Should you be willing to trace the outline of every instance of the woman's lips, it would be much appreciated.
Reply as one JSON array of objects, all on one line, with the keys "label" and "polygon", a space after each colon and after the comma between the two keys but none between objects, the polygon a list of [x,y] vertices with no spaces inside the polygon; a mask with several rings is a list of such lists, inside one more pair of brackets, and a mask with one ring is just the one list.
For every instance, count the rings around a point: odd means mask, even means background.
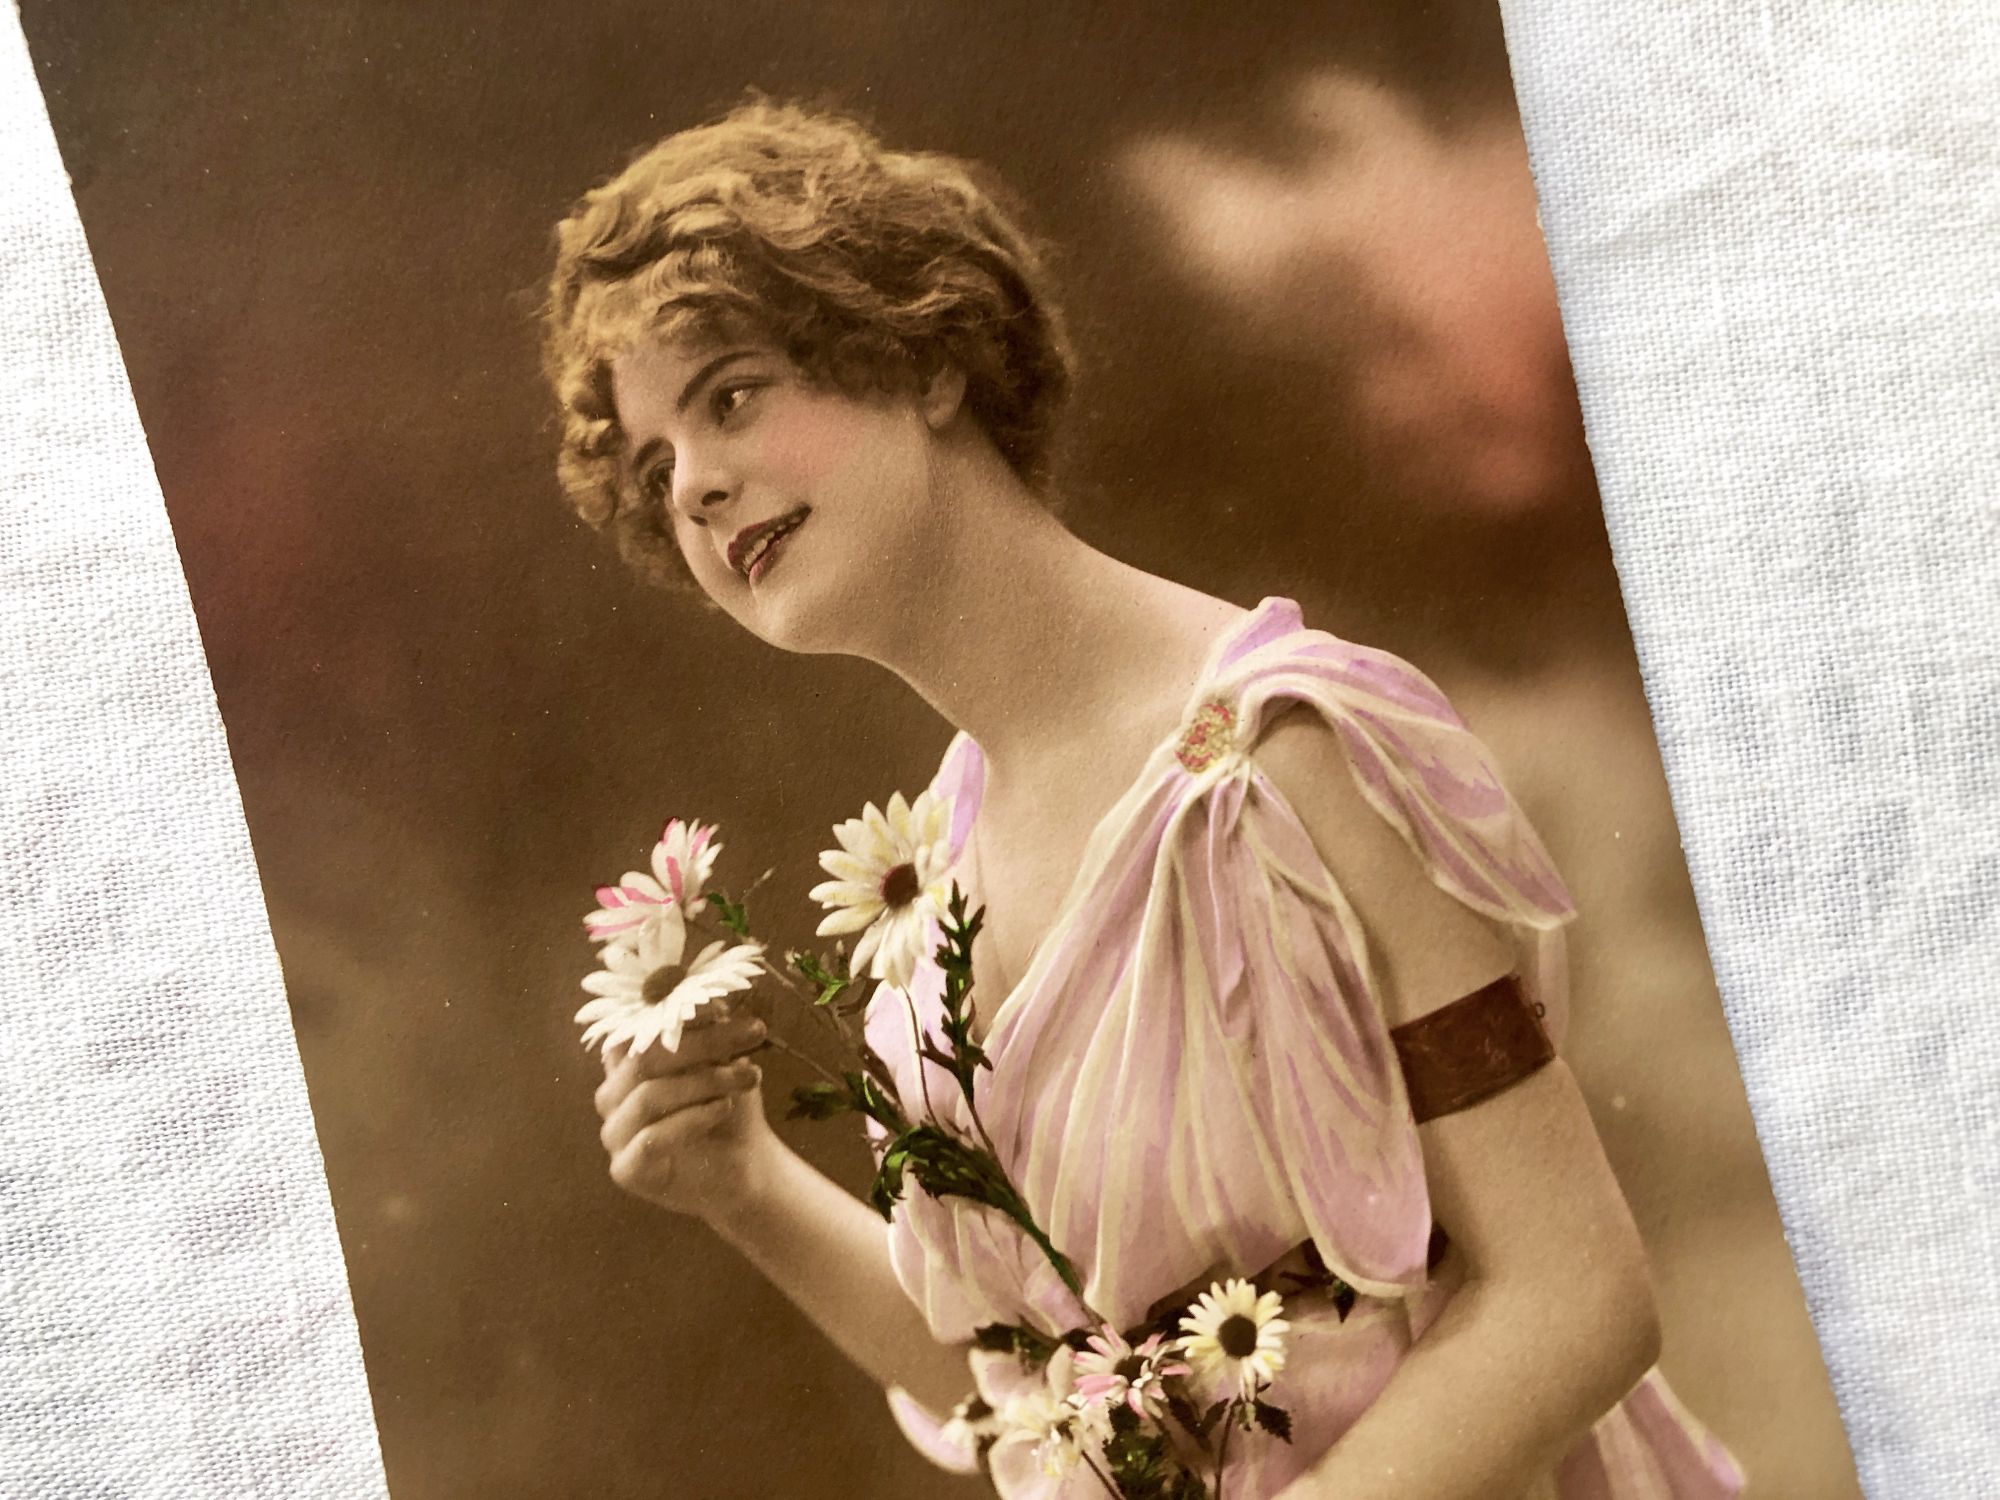
[{"label": "woman's lips", "polygon": [[802,507],[777,520],[757,533],[744,551],[747,562],[744,570],[746,578],[754,585],[767,574],[779,551],[788,543],[790,536],[803,525],[809,513],[808,508]]}]

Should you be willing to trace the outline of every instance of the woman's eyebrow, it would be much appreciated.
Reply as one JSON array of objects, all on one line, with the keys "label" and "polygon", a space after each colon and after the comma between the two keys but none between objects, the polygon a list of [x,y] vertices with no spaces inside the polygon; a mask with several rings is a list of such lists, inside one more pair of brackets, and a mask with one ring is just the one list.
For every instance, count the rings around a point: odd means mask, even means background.
[{"label": "woman's eyebrow", "polygon": [[632,454],[627,467],[628,474],[635,476],[644,471],[654,455],[663,445],[663,439],[656,436],[647,440]]},{"label": "woman's eyebrow", "polygon": [[703,386],[722,369],[735,361],[752,356],[756,351],[748,349],[736,349],[716,356],[700,368],[684,388],[675,405],[676,414],[683,413],[696,397]]}]

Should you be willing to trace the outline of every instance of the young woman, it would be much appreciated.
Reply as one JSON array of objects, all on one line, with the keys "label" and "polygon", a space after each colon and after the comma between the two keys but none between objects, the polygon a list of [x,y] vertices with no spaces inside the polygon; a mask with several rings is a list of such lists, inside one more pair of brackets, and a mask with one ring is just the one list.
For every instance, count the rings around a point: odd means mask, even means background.
[{"label": "young woman", "polygon": [[[1084,1279],[1081,1304],[1013,1225],[986,1207],[910,1193],[890,1225],[795,1156],[767,1125],[754,1062],[762,1024],[717,1006],[674,1053],[611,1054],[597,1099],[612,1176],[623,1189],[712,1224],[887,1389],[906,1430],[940,1462],[971,1466],[938,1423],[973,1385],[967,1350],[976,1327],[1012,1322],[1060,1337],[1095,1313],[1132,1328],[1226,1275],[1289,1290],[1283,1388],[1293,1441],[1244,1442],[1230,1462],[1229,1494],[1295,1500],[1707,1497],[1737,1493],[1735,1468],[1651,1373],[1659,1336],[1642,1248],[1570,1074],[1545,1043],[1563,1015],[1560,930],[1569,897],[1480,746],[1427,679],[1396,659],[1307,628],[1286,600],[1245,610],[1127,566],[1077,540],[1046,509],[1046,455],[1070,376],[1065,337],[1036,252],[960,162],[887,150],[851,121],[762,103],[660,142],[563,222],[546,323],[546,364],[563,412],[561,478],[579,511],[649,575],[685,583],[773,647],[869,658],[899,675],[959,731],[930,790],[950,799],[953,876],[988,912],[974,955],[976,1028],[994,1062],[981,1107],[1008,1173]],[[920,1098],[906,1005],[929,1025],[942,985],[927,958],[903,991],[877,988],[869,1035]],[[1102,1494],[1087,1469],[1054,1476],[1002,1446],[992,1478],[1010,1497]],[[1025,1377],[1010,1356],[976,1361],[989,1401]]]}]

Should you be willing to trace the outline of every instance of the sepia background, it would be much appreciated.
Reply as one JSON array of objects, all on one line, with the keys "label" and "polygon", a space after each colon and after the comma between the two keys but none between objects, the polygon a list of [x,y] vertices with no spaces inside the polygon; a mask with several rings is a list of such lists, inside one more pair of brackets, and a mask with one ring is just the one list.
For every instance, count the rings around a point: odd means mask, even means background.
[{"label": "sepia background", "polygon": [[[1496,749],[1580,899],[1571,1055],[1656,1262],[1671,1379],[1771,1497],[1858,1493],[1768,1190],[1704,953],[1593,491],[1497,25],[1489,5],[1099,6],[1060,19],[1053,7],[886,4],[319,6],[31,4],[22,12],[172,513],[263,872],[346,1251],[391,1485],[397,1497],[965,1495],[907,1453],[873,1389],[707,1232],[620,1196],[605,1179],[572,1012],[590,955],[577,920],[595,883],[631,865],[670,813],[722,821],[727,882],[779,866],[764,907],[777,936],[803,938],[815,850],[861,801],[924,782],[950,730],[872,667],[780,657],[690,602],[641,589],[558,500],[531,318],[554,224],[573,196],[656,136],[734,103],[747,85],[859,109],[893,142],[977,156],[1019,189],[1055,247],[1085,364],[1061,482],[1074,528],[1121,557],[1241,601],[1290,593],[1314,623],[1407,654],[1437,676]],[[865,1158],[841,1127],[784,1128],[813,1159],[856,1182]]]}]

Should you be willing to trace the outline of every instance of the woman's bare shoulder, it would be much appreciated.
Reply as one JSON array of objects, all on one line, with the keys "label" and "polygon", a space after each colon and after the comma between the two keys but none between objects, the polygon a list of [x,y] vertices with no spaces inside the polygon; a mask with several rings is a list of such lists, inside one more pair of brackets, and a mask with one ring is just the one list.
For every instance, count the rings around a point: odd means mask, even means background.
[{"label": "woman's bare shoulder", "polygon": [[1147,623],[1144,633],[1151,645],[1147,665],[1161,676],[1162,687],[1178,687],[1184,697],[1190,675],[1207,659],[1215,645],[1243,623],[1250,612],[1233,603],[1186,586],[1155,578],[1153,591],[1145,603]]},{"label": "woman's bare shoulder", "polygon": [[1239,606],[1161,577],[1129,569],[1124,586],[1130,589],[1110,615],[1113,625],[1098,641],[1109,669],[1108,680],[1114,684],[1094,715],[1087,737],[1096,744],[1112,724],[1144,732],[1139,736],[1148,750],[1172,727],[1185,705],[1190,687],[1214,649],[1248,614]]}]

